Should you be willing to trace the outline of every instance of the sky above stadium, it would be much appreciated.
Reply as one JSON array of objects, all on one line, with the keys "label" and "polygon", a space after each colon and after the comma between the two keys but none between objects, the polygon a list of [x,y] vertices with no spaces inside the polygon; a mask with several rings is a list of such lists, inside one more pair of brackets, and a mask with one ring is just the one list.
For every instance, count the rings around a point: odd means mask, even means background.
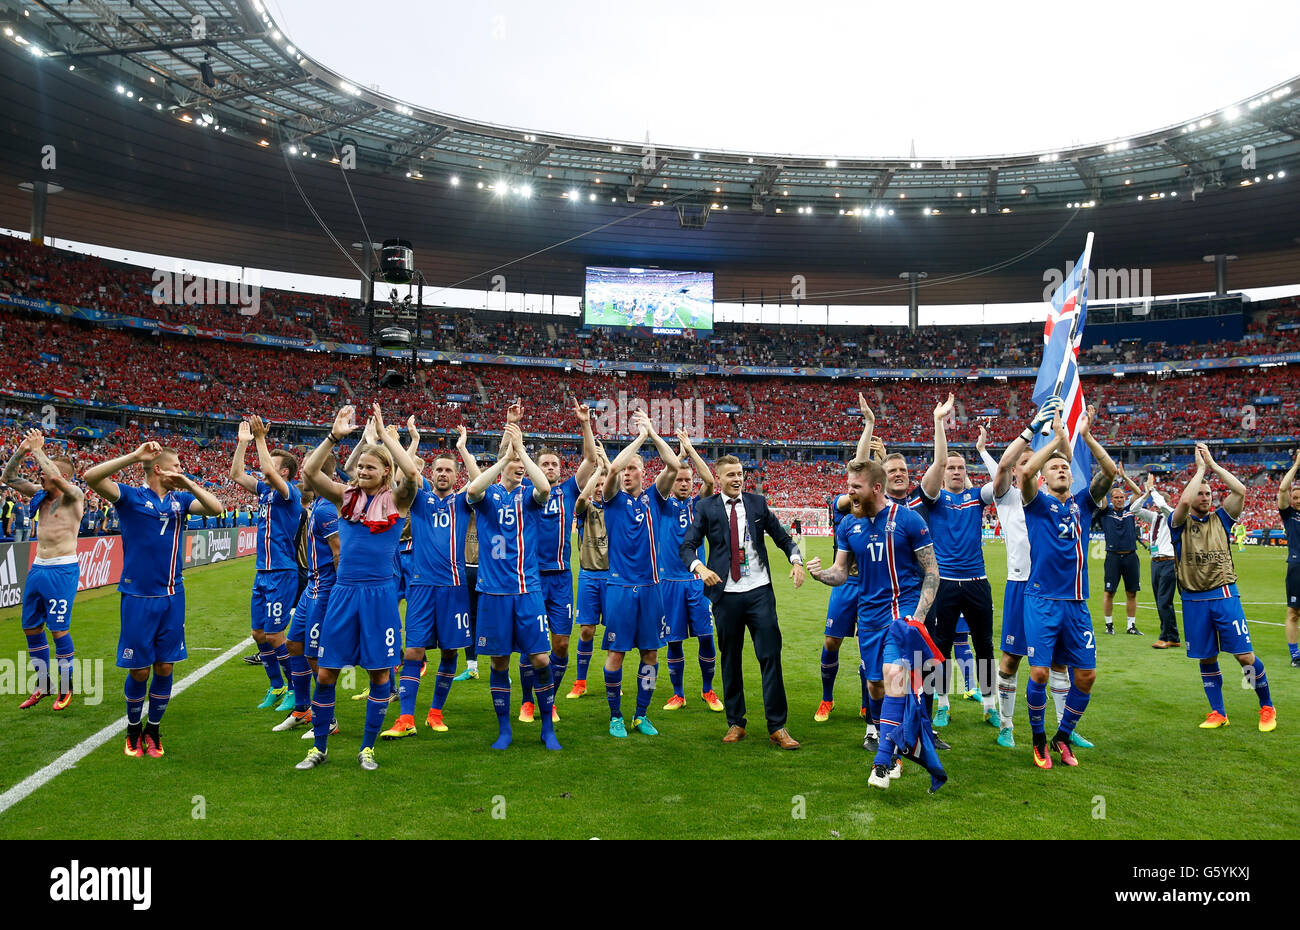
[{"label": "sky above stadium", "polygon": [[1292,0],[1230,5],[1204,0],[1165,4],[1102,0],[1083,5],[1013,0],[988,7],[948,1],[911,4],[676,0],[618,3],[577,0],[554,4],[500,0],[460,4],[425,0],[263,0],[296,47],[356,82],[435,111],[529,130],[565,133],[673,146],[840,157],[877,156],[924,157],[1017,153],[1112,139],[1177,123],[1222,108],[1300,73],[1294,38],[1300,34],[1300,4]]}]

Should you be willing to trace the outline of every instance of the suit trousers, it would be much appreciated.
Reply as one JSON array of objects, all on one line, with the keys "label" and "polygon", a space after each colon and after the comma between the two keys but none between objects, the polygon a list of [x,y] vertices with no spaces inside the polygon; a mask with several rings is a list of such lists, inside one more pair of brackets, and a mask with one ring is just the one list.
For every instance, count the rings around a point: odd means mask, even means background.
[{"label": "suit trousers", "polygon": [[780,656],[782,643],[776,610],[774,588],[769,584],[746,592],[733,594],[724,593],[712,606],[717,635],[727,721],[732,726],[746,727],[746,708],[743,678],[743,648],[746,629],[751,634],[761,673],[763,703],[769,734],[786,726],[788,710]]},{"label": "suit trousers", "polygon": [[1160,640],[1175,643],[1179,642],[1177,619],[1173,604],[1176,585],[1176,573],[1174,560],[1151,559],[1151,580],[1158,613],[1161,621]]}]

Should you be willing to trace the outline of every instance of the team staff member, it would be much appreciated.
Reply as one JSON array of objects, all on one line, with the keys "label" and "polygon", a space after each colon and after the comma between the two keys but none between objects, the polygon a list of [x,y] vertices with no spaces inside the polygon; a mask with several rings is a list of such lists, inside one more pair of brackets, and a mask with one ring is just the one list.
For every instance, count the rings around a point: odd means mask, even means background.
[{"label": "team staff member", "polygon": [[1287,607],[1285,628],[1292,668],[1300,668],[1300,487],[1295,486],[1295,478],[1300,466],[1300,452],[1296,452],[1296,460],[1281,481],[1278,496],[1279,515],[1286,533],[1288,552],[1285,586]]},{"label": "team staff member", "polygon": [[[788,708],[781,665],[781,637],[765,539],[769,534],[791,562],[790,576],[796,589],[802,585],[805,573],[801,554],[761,495],[743,492],[744,470],[738,458],[728,455],[715,462],[719,493],[701,500],[697,515],[679,547],[679,555],[690,570],[706,584],[706,596],[712,601],[720,654],[726,712],[729,728],[722,741],[733,744],[744,738],[746,724],[742,661],[745,629],[750,632],[761,671],[764,709],[771,742],[784,749],[795,750],[801,745],[786,730]],[[708,565],[695,556],[700,543],[708,540]]]},{"label": "team staff member", "polygon": [[[1100,525],[1105,537],[1106,554],[1105,558],[1103,608],[1106,634],[1113,634],[1113,600],[1122,578],[1126,596],[1127,635],[1142,635],[1136,625],[1137,593],[1140,589],[1140,564],[1136,553],[1137,545],[1136,517],[1129,507],[1123,487],[1116,485],[1111,489],[1107,503],[1097,514],[1096,521]],[[1126,480],[1121,464],[1119,474]]]},{"label": "team staff member", "polygon": [[[1151,580],[1153,594],[1161,624],[1160,636],[1151,646],[1156,649],[1167,649],[1180,644],[1176,613],[1173,604],[1176,587],[1175,553],[1171,537],[1169,522],[1173,509],[1156,488],[1154,473],[1148,473],[1145,488],[1129,506],[1138,519],[1150,526]],[[1144,502],[1149,500],[1150,506],[1144,506]]]}]

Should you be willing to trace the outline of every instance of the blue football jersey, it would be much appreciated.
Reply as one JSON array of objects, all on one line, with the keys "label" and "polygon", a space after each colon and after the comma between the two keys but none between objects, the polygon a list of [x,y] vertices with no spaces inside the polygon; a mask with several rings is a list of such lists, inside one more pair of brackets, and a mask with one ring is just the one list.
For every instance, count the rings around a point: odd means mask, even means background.
[{"label": "blue football jersey", "polygon": [[1116,510],[1107,499],[1105,504],[1098,509],[1097,517],[1103,531],[1107,550],[1125,552],[1137,550],[1136,514],[1125,509]]},{"label": "blue football jersey", "polygon": [[[340,518],[337,523],[340,540],[340,556],[336,583],[374,585],[394,582],[393,565],[403,526],[402,520],[396,521],[387,529],[379,533],[372,533],[367,525],[360,521],[354,522]],[[369,506],[370,498],[364,502],[363,510]]]},{"label": "blue football jersey", "polygon": [[472,505],[476,513],[476,528],[479,550],[477,589],[482,594],[518,594],[540,592],[540,577],[536,555],[538,520],[543,505],[536,503],[531,484],[521,484],[513,492],[498,483],[488,488],[483,498]]},{"label": "blue football jersey", "polygon": [[933,545],[929,529],[917,514],[897,502],[891,502],[874,517],[845,516],[837,531],[837,545],[853,554],[858,565],[860,591],[858,603],[858,619],[865,629],[878,629],[886,626],[894,619],[910,615],[918,604],[923,573],[916,561],[915,552]]},{"label": "blue football jersey", "polygon": [[1288,506],[1279,511],[1286,535],[1288,548],[1288,562],[1295,563],[1300,563],[1300,512]]},{"label": "blue football jersey", "polygon": [[1042,489],[1023,507],[1029,541],[1031,566],[1026,591],[1027,595],[1054,599],[1086,601],[1088,597],[1087,532],[1098,506],[1091,496],[1089,489],[1085,488],[1064,501]]},{"label": "blue football jersey", "polygon": [[609,583],[623,585],[640,585],[659,582],[657,534],[662,531],[656,524],[659,514],[654,498],[658,497],[656,488],[652,486],[649,492],[644,490],[635,498],[620,490],[604,504],[610,570]]},{"label": "blue football jersey", "polygon": [[551,488],[549,498],[539,517],[538,560],[541,572],[569,571],[571,551],[571,533],[576,502],[581,493],[575,475]]},{"label": "blue football jersey", "polygon": [[258,481],[256,491],[258,498],[256,567],[258,571],[290,569],[298,569],[295,553],[295,540],[302,513],[301,492],[293,482],[288,483],[289,498],[282,497],[269,483]]},{"label": "blue football jersey", "polygon": [[415,543],[410,584],[445,586],[460,586],[466,583],[465,546],[470,523],[475,513],[469,504],[466,491],[454,492],[442,497],[428,488],[418,493],[411,507],[412,536]]},{"label": "blue football jersey", "polygon": [[[694,520],[700,501],[699,495],[694,495],[685,500],[680,500],[670,492],[667,498],[662,497],[656,486],[651,488],[650,495],[657,503],[660,518],[657,525],[660,535],[656,540],[658,553],[660,580],[687,581],[694,579],[680,558],[679,549],[689,527]],[[702,542],[697,549],[697,558],[705,562],[704,546]]]},{"label": "blue football jersey", "polygon": [[182,589],[182,571],[184,557],[181,545],[189,508],[196,496],[186,491],[168,491],[161,499],[147,486],[136,487],[119,484],[120,497],[114,505],[120,518],[123,547],[123,568],[118,592],[143,597],[171,596]]},{"label": "blue football jersey", "polygon": [[338,535],[338,511],[334,504],[319,495],[313,502],[309,511],[307,529],[308,534],[307,547],[310,596],[317,597],[319,593],[333,585],[336,579],[336,571],[332,550],[328,542],[329,538]]},{"label": "blue football jersey", "polygon": [[923,498],[929,514],[928,522],[932,535],[940,577],[960,580],[983,577],[985,572],[982,550],[982,515],[984,505],[977,487],[957,492],[941,489],[935,499]]},{"label": "blue football jersey", "polygon": [[919,516],[928,525],[930,517],[929,503],[922,492],[918,481],[906,494],[904,498],[896,498],[886,493],[886,502],[897,503],[907,507]]}]

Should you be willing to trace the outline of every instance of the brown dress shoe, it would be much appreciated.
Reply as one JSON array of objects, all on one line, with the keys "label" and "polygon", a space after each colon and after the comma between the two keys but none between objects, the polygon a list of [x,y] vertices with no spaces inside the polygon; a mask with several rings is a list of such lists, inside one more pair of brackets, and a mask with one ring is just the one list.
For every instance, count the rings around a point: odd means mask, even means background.
[{"label": "brown dress shoe", "polygon": [[775,745],[783,749],[790,750],[797,750],[801,745],[791,736],[784,727],[770,734],[770,741]]},{"label": "brown dress shoe", "polygon": [[1159,639],[1152,644],[1152,648],[1157,649],[1170,649],[1173,644],[1162,639]]},{"label": "brown dress shoe", "polygon": [[728,730],[726,734],[722,739],[722,743],[737,743],[745,737],[745,731],[743,727],[733,725]]}]

